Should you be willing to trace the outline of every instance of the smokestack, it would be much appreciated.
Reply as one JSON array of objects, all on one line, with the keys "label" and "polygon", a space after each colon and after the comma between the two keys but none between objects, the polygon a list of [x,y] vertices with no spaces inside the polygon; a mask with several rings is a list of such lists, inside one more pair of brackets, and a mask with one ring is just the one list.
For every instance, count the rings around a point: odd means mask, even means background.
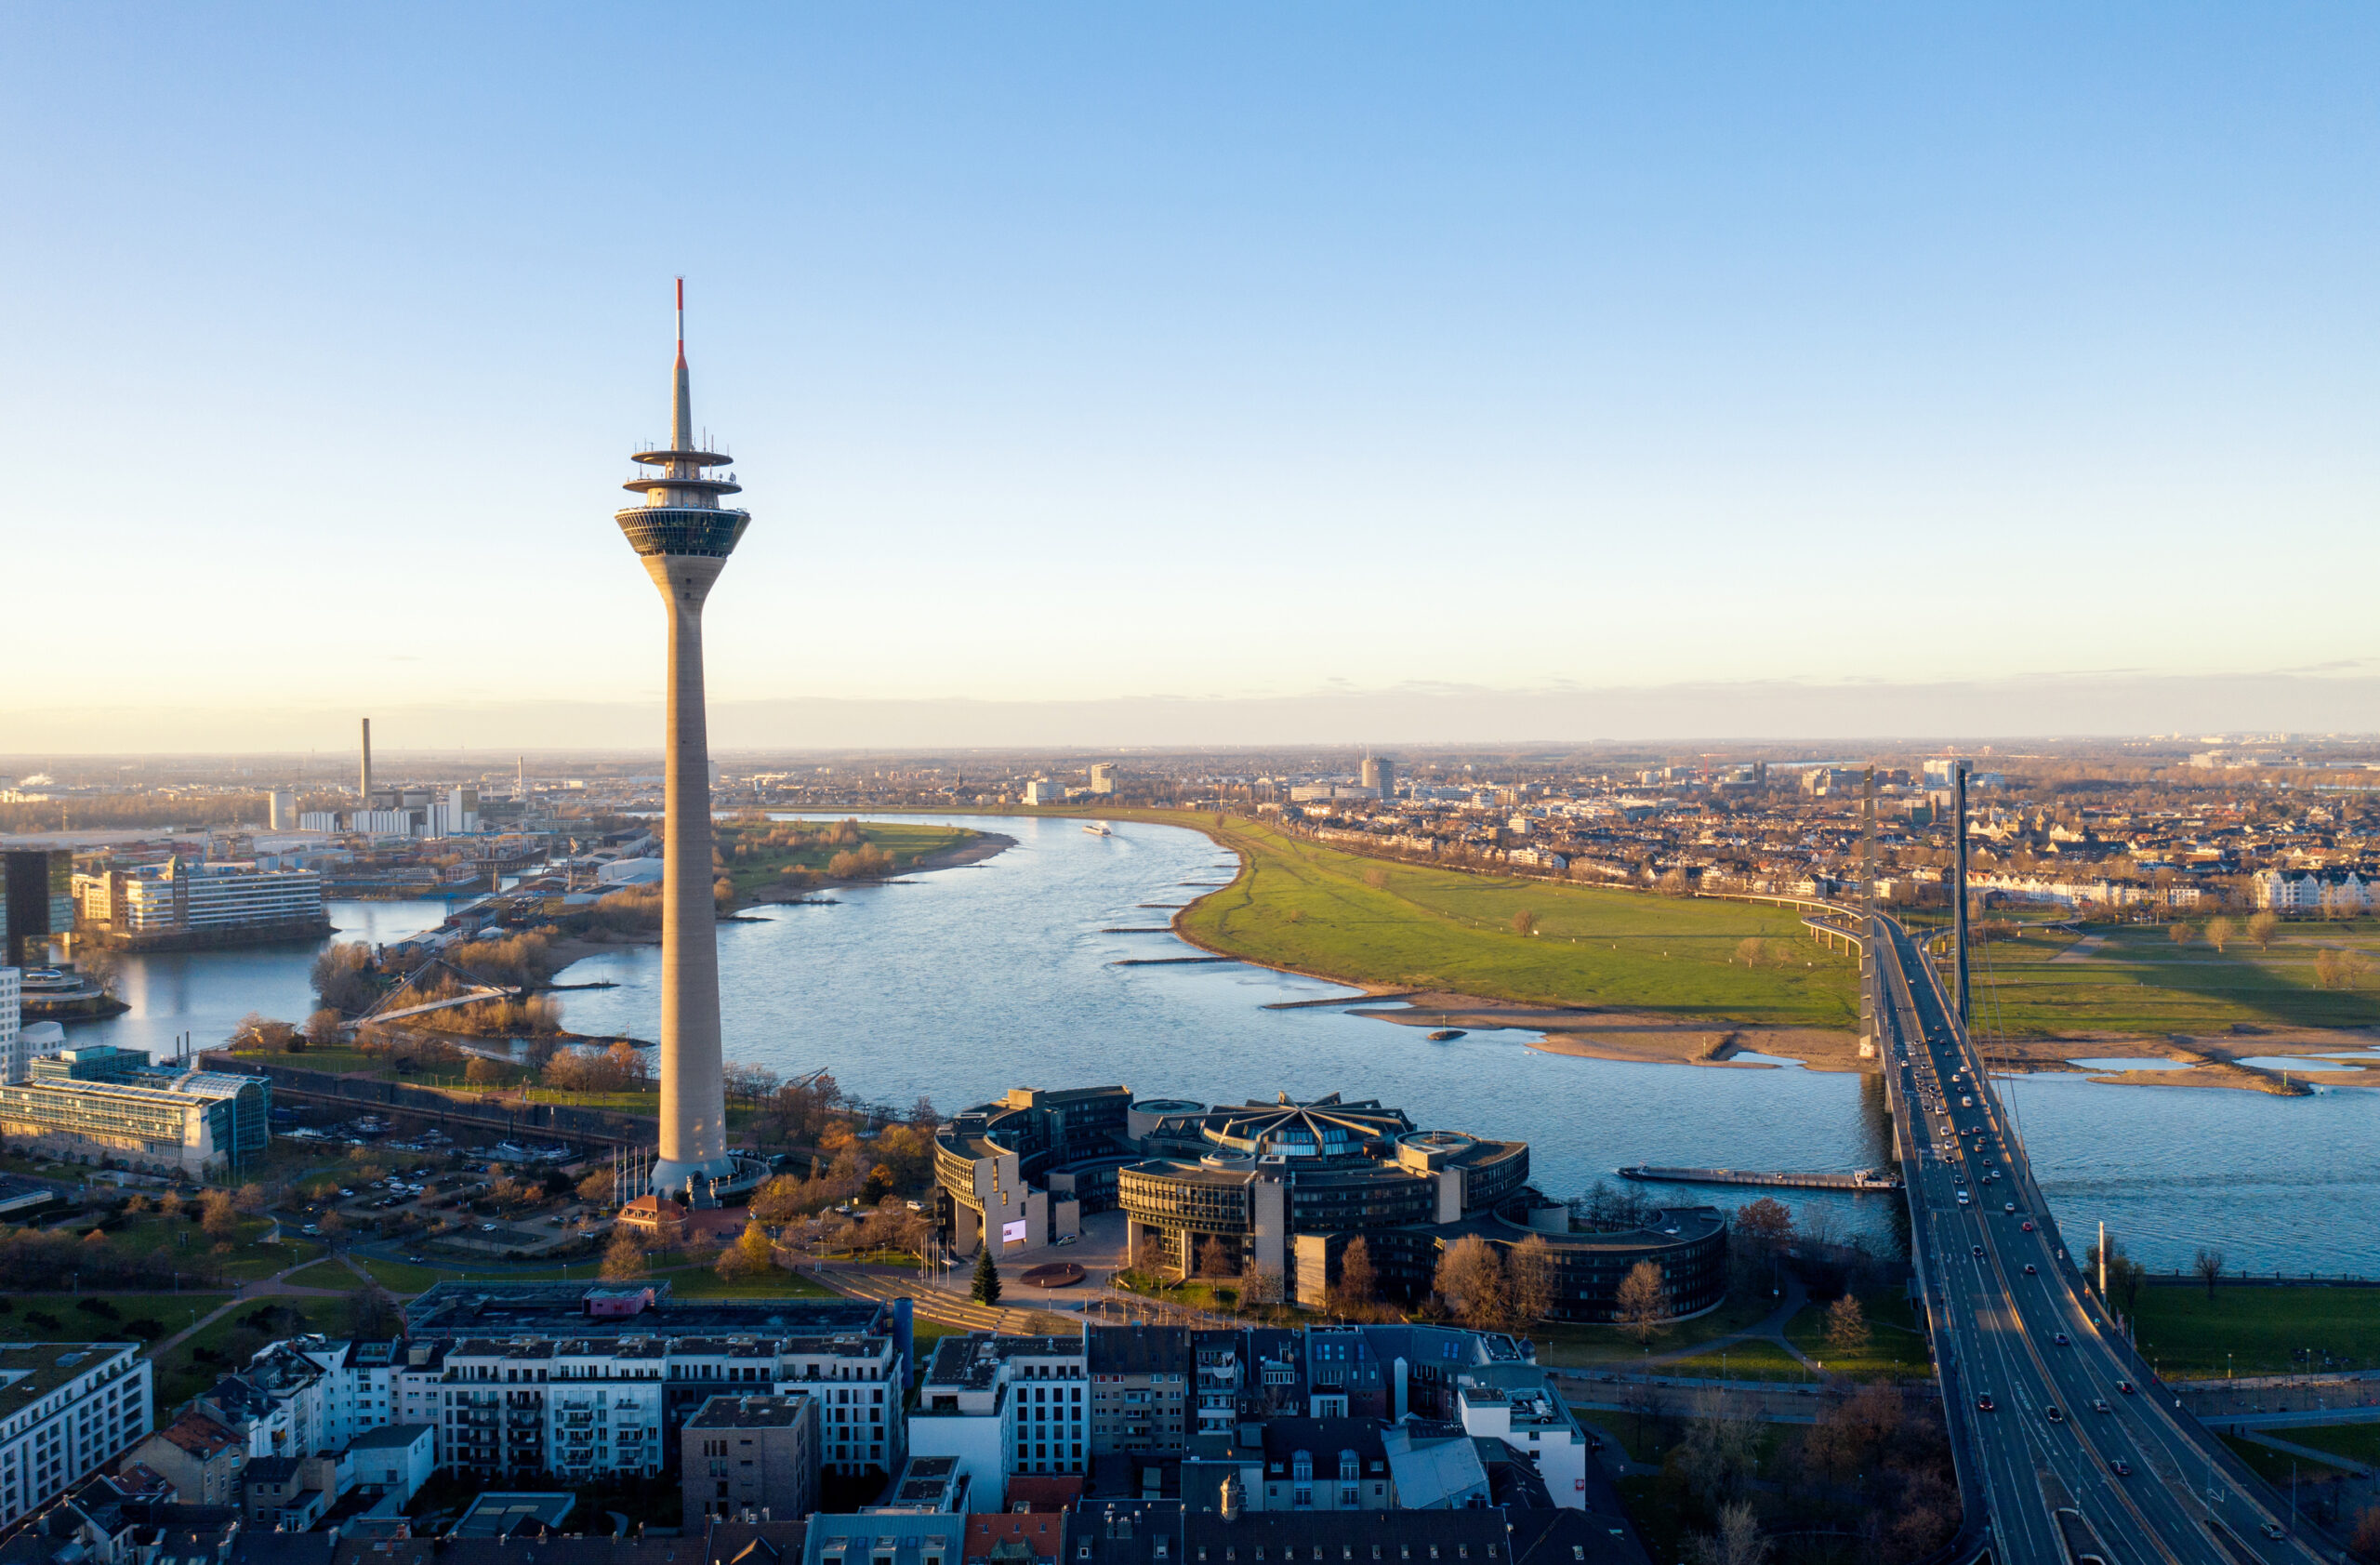
[{"label": "smokestack", "polygon": [[369,717],[362,719],[359,800],[368,807],[372,786],[371,731]]}]

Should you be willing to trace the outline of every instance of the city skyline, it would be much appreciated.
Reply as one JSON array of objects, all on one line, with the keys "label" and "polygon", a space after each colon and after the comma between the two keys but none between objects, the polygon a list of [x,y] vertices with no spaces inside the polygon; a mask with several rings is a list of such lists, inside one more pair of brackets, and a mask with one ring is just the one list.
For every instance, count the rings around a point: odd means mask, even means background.
[{"label": "city skyline", "polygon": [[[2353,618],[2287,612],[2371,564],[2373,220],[2364,199],[2380,138],[2358,110],[2380,24],[2345,7],[2234,22],[2132,9],[2072,17],[1585,17],[1542,8],[1458,21],[1415,10],[877,19],[759,13],[720,69],[725,124],[630,127],[599,97],[642,12],[308,18],[228,7],[196,20],[23,11],[0,36],[45,65],[4,108],[20,201],[55,216],[4,268],[18,374],[0,393],[20,440],[102,469],[104,483],[20,497],[11,554],[31,578],[72,584],[16,605],[30,644],[74,648],[73,673],[0,700],[12,751],[338,749],[368,706],[392,749],[654,742],[644,610],[588,529],[622,441],[649,426],[638,351],[668,276],[691,274],[698,330],[781,530],[746,551],[710,659],[721,744],[1118,743],[2140,732],[2179,727],[2380,730],[2380,679]],[[729,243],[618,227],[619,193],[692,166],[711,184]],[[273,481],[227,486],[204,476],[268,429]],[[104,593],[132,601],[106,639],[84,633]],[[73,106],[100,89],[123,106],[101,123]]]}]

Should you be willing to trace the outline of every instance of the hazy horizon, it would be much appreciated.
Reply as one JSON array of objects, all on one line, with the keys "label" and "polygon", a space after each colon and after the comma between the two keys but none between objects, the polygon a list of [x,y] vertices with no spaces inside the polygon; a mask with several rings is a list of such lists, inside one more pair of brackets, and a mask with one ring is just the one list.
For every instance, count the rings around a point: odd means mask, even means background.
[{"label": "hazy horizon", "polygon": [[2188,727],[2380,728],[2367,617],[2323,608],[2379,563],[2379,125],[2380,11],[2338,4],[2240,14],[2151,7],[1700,12],[1526,4],[1489,12],[1328,4],[1168,10],[546,7],[22,7],[0,15],[0,45],[21,65],[0,110],[20,233],[0,259],[10,373],[0,398],[20,466],[7,528],[20,677],[0,698],[0,750],[343,745],[354,712],[496,747],[657,735],[662,613],[613,521],[630,451],[664,423],[671,277],[687,276],[695,421],[736,455],[754,524],[709,603],[707,669],[722,743],[965,743],[998,725],[1082,743],[1804,732],[2143,732]]}]

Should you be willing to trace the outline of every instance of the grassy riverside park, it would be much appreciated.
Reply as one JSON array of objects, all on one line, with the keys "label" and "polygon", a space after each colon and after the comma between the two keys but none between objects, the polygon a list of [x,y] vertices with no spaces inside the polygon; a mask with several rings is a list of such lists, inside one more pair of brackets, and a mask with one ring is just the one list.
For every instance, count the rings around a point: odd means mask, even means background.
[{"label": "grassy riverside park", "polygon": [[2135,1345],[2167,1380],[2222,1378],[2228,1372],[2241,1375],[2304,1373],[2308,1365],[2298,1354],[2310,1347],[2317,1355],[2311,1368],[2380,1368],[2380,1287],[2264,1286],[2226,1282],[2217,1285],[2212,1302],[2202,1285],[2160,1285],[2141,1289],[2134,1327]]},{"label": "grassy riverside park", "polygon": [[2046,1037],[2096,1031],[2147,1034],[2221,1032],[2231,1028],[2359,1028],[2380,1027],[2380,985],[2367,979],[2358,988],[2323,988],[2317,982],[2315,963],[2324,947],[2360,951],[2380,966],[2380,920],[2284,922],[2268,950],[2237,934],[2219,952],[2203,939],[2204,919],[2199,919],[2188,945],[2175,943],[2165,924],[2085,925],[2081,929],[2026,927],[2022,937],[1976,948],[1974,969],[1978,1005],[1995,1003],[1997,1025],[2015,1037]]},{"label": "grassy riverside park", "polygon": [[[833,859],[850,846],[826,840],[839,824],[831,821],[786,822],[734,816],[717,822],[717,839],[738,905],[750,900],[760,891],[779,884],[795,871],[809,877],[825,877]],[[868,820],[858,825],[861,843],[888,855],[894,871],[910,869],[922,858],[964,846],[982,835],[965,828]],[[798,829],[816,835],[798,843],[769,842],[771,835]]]},{"label": "grassy riverside park", "polygon": [[[1177,929],[1199,946],[1252,962],[1360,986],[1433,990],[1531,1004],[1603,1007],[1744,1024],[1850,1029],[1857,1025],[1857,969],[1850,957],[1818,947],[1791,909],[1713,898],[1677,897],[1374,859],[1310,842],[1242,816],[1165,811],[1124,811],[1110,816],[1198,829],[1241,855],[1242,867],[1229,887],[1210,893],[1179,917]],[[1748,965],[1738,954],[1748,938],[1769,943],[1760,965]],[[1522,935],[1514,922],[1524,910],[1535,916],[1535,933]]]}]

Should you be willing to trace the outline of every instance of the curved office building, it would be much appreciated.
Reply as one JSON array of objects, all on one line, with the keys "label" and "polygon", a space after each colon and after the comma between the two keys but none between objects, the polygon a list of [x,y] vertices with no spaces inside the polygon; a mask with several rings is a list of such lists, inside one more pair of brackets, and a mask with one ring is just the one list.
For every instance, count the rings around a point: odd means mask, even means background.
[{"label": "curved office building", "polygon": [[1660,1211],[1644,1227],[1620,1233],[1572,1233],[1568,1210],[1529,1187],[1527,1144],[1416,1127],[1402,1110],[1337,1096],[1211,1107],[1173,1099],[1133,1100],[1126,1087],[1017,1092],[957,1116],[939,1134],[936,1163],[945,1231],[963,1254],[988,1238],[1001,1254],[1021,1253],[1075,1231],[1084,1214],[1120,1206],[1133,1266],[1185,1277],[1207,1266],[1279,1273],[1290,1296],[1318,1306],[1338,1279],[1347,1246],[1361,1239],[1382,1293],[1408,1301],[1426,1295],[1445,1248],[1474,1233],[1502,1248],[1542,1238],[1559,1278],[1555,1320],[1609,1320],[1619,1282],[1640,1261],[1659,1267],[1673,1319],[1703,1313],[1724,1298],[1726,1225],[1713,1207]]}]

